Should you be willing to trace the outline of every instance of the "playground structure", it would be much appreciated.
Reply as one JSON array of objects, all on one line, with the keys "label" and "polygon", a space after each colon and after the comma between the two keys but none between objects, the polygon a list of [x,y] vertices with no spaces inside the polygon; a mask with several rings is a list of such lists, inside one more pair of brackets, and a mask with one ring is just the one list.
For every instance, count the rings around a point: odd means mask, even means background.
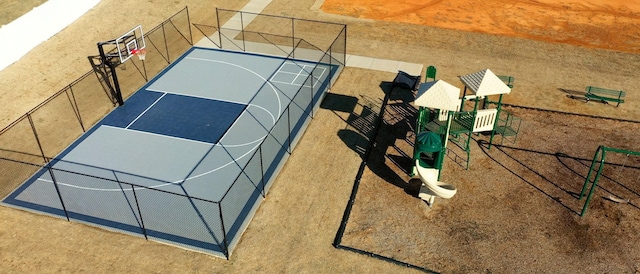
[{"label": "playground structure", "polygon": [[[595,153],[580,194],[579,199],[583,198],[590,183],[591,186],[580,215],[581,217],[585,215],[589,204],[597,186],[598,182],[602,177],[604,168],[607,163],[606,158],[608,152],[614,153],[625,154],[626,156],[625,161],[621,165],[619,173],[625,168],[626,162],[630,155],[640,156],[640,152],[615,148],[606,147],[601,145],[598,148]],[[608,199],[620,203],[628,203],[629,200],[619,198],[611,194]],[[637,178],[640,179],[640,174]]]},{"label": "playground structure", "polygon": [[[412,171],[412,176],[417,175],[423,182],[418,196],[432,206],[436,196],[448,199],[453,197],[457,190],[455,186],[441,182],[440,177],[449,139],[466,152],[466,170],[469,166],[471,137],[473,133],[490,132],[489,149],[496,135],[502,136],[502,142],[507,137],[512,137],[515,142],[521,123],[520,119],[501,109],[503,96],[510,93],[514,77],[498,77],[491,70],[487,69],[460,77],[461,82],[465,85],[463,94],[460,98],[460,89],[442,80],[435,80],[435,67],[428,67],[426,80],[432,77],[433,81],[428,81],[419,85],[414,103],[418,108],[418,113],[415,130],[416,138],[413,157],[415,165]],[[473,104],[473,110],[464,110],[469,101]],[[499,95],[498,101],[490,101],[489,96]],[[496,105],[496,108],[487,108],[491,105]]]}]

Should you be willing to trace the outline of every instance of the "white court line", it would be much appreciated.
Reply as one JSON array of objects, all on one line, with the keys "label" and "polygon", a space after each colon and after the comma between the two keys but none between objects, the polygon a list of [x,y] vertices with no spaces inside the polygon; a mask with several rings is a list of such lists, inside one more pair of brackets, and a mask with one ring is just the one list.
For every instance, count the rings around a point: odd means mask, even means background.
[{"label": "white court line", "polygon": [[[263,80],[265,84],[269,85],[276,96],[276,97],[278,101],[278,113],[282,113],[282,100],[281,100],[276,88],[270,83],[268,79],[265,78],[261,75],[254,71],[243,66],[232,63],[231,63],[224,61],[208,59],[203,58],[185,57],[184,59],[198,60],[200,61],[215,62],[225,64],[239,68],[251,73]],[[248,102],[244,104],[248,104],[250,102]]]},{"label": "white court line", "polygon": [[213,100],[224,102],[233,103],[243,105],[247,105],[247,103],[238,101],[226,100],[212,97],[208,97],[196,95],[182,93],[155,89],[146,89],[146,91],[151,91],[161,93],[183,96],[196,98],[200,99]]},{"label": "white court line", "polygon": [[[99,188],[87,187],[79,186],[74,184],[70,184],[61,182],[58,180],[56,180],[57,185],[65,186],[78,189],[95,191],[108,192],[123,191],[123,189],[117,188],[111,189]],[[54,183],[52,180],[44,179],[40,177],[36,180],[53,184]],[[137,190],[143,190],[147,188],[139,187],[134,187],[136,191]],[[164,185],[160,185],[157,187],[161,187],[165,185],[169,185],[169,183],[165,183]],[[128,189],[124,189],[124,191],[130,191],[130,189],[126,188]],[[155,186],[151,186],[153,187],[148,187],[151,188],[155,188]]]},{"label": "white court line", "polygon": [[140,118],[150,109],[166,95],[168,93],[164,93],[149,106],[141,113],[130,123],[125,127],[127,129],[133,124]]},{"label": "white court line", "polygon": [[296,83],[295,82],[304,70],[304,72],[307,73],[306,75],[307,79],[310,74],[310,73],[307,72],[303,69],[306,67],[303,65],[302,69],[300,69],[292,81],[292,83]]},{"label": "white court line", "polygon": [[[305,70],[306,65],[303,65],[302,68],[297,71],[292,72],[290,71],[285,71],[281,69],[287,64],[291,64],[297,67],[301,67],[297,63],[287,60],[286,59],[271,77],[270,77],[269,81],[271,81],[284,84],[293,85],[295,84],[295,80],[301,75],[303,71],[305,72],[307,77],[311,74]],[[279,74],[289,74],[291,75],[296,74],[296,77],[289,83],[287,83],[282,81],[272,80]]]},{"label": "white court line", "polygon": [[[256,104],[250,104],[247,106],[253,106],[259,108],[263,110],[267,113],[268,113],[271,118],[273,125],[271,126],[275,125],[277,119],[273,113],[264,107],[261,106]],[[280,114],[279,112],[278,115]]]},{"label": "white court line", "polygon": [[313,84],[312,82],[312,87],[315,87],[315,84],[319,83],[321,78],[323,77],[325,72],[326,72],[326,68],[323,67],[318,69],[321,69],[322,71],[318,77],[317,78],[312,75],[312,77],[314,77],[316,81]]},{"label": "white court line", "polygon": [[287,65],[287,63],[286,59],[284,63],[283,61],[278,68],[275,72],[275,73],[272,74],[269,79],[266,80],[269,81],[270,81],[275,78],[274,77],[280,73],[281,73],[282,69],[283,68],[286,63]]},{"label": "white court line", "polygon": [[[230,147],[237,147],[254,144],[256,144],[250,148],[243,154],[220,166],[202,173],[183,179],[178,180],[171,182],[165,182],[160,184],[142,187],[133,187],[137,190],[144,190],[148,188],[160,188],[165,186],[182,184],[194,179],[207,175],[222,169],[234,163],[252,153],[260,146],[261,142],[268,134],[268,133],[261,137],[253,141],[244,144],[234,145],[212,144],[203,142],[180,138],[133,130],[110,126],[106,126],[113,128],[128,131],[133,131],[170,138],[181,140],[185,140],[194,142],[207,144],[213,146]],[[109,189],[103,188],[85,187],[63,182],[57,180],[56,183],[60,185],[78,189],[107,192],[122,191],[122,189],[118,188]],[[138,176],[138,175],[116,170],[108,169],[104,169],[115,172],[134,176]],[[36,180],[49,183],[53,183],[53,181],[40,177]],[[76,163],[67,161],[65,162],[81,165],[81,163]],[[132,191],[129,189],[124,189],[124,191]],[[65,170],[61,170],[59,171],[69,172]]]},{"label": "white court line", "polygon": [[[322,71],[318,77],[313,76],[312,74],[308,74],[305,76],[312,76],[312,77],[315,81],[312,82],[311,86],[308,86],[303,84],[302,87],[308,87],[313,88],[315,87],[317,83],[321,82],[320,80],[324,75],[327,70],[326,68],[322,67],[317,69]],[[300,85],[295,83],[295,78],[294,81],[288,83],[288,82],[281,81],[275,80],[270,80],[271,82],[296,86],[300,86]],[[293,72],[289,72],[283,71],[279,73],[288,74],[296,74]]]},{"label": "white court line", "polygon": [[[232,160],[222,165],[202,173],[183,179],[172,182],[166,182],[161,184],[145,187],[148,188],[159,188],[165,186],[186,183],[190,180],[207,175],[222,169],[254,153],[261,143],[268,135],[268,130],[264,135],[253,140],[242,144],[223,144],[224,136],[222,136],[218,144],[214,144],[193,140],[160,134],[130,129],[129,127],[134,123],[161,99],[168,94],[172,94],[186,96],[191,96],[197,98],[219,100],[219,99],[196,96],[172,92],[150,89],[146,90],[161,93],[163,94],[156,100],[139,115],[125,128],[103,125],[102,126],[133,132],[180,140],[204,144],[211,146],[218,146],[230,148],[247,146],[251,146],[248,150]],[[238,67],[252,73],[266,82],[271,88],[278,100],[278,113],[280,113],[282,108],[282,102],[279,94],[274,86],[262,76],[251,70],[242,66],[222,61],[199,58],[188,57],[184,59],[187,59],[223,63]],[[120,189],[109,189],[84,187],[72,184],[57,182],[61,185],[82,189],[100,191],[123,191]],[[274,125],[277,119],[272,112],[262,106],[254,104],[245,104],[248,106],[245,111],[250,107],[255,107],[263,110],[268,113]],[[53,183],[51,180],[47,180],[39,177],[37,180]],[[240,119],[236,119],[230,127],[233,127]],[[233,102],[228,100],[220,100],[220,101]],[[117,173],[122,171],[113,170]],[[243,104],[239,102],[234,102],[233,103]],[[144,188],[135,188],[138,189],[146,189]],[[278,70],[283,67],[281,65]],[[323,67],[323,75],[325,70]],[[297,73],[302,73],[302,70]],[[129,189],[124,190],[129,192]],[[294,83],[287,83],[291,85]]]},{"label": "white court line", "polygon": [[211,146],[215,145],[216,144],[201,141],[184,138],[167,135],[144,131],[126,128],[117,127],[108,125],[101,125],[101,127],[107,127],[124,131],[133,132],[137,133],[150,135],[167,138],[169,139],[182,140],[191,142],[196,143],[205,144]]}]

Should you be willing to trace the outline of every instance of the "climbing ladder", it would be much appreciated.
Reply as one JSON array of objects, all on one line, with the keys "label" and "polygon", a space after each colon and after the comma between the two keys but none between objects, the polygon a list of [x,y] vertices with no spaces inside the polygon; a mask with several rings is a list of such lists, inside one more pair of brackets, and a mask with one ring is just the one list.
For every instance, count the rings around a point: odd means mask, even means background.
[{"label": "climbing ladder", "polygon": [[497,135],[501,135],[502,138],[500,144],[503,144],[506,139],[512,143],[515,143],[517,139],[519,132],[522,120],[521,118],[515,116],[511,113],[505,110],[501,110],[498,116],[497,124],[495,128],[495,132]]}]

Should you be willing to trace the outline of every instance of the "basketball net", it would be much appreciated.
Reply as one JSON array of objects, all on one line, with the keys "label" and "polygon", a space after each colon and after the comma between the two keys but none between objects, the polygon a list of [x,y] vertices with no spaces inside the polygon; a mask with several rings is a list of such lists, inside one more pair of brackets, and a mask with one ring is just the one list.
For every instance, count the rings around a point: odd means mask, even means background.
[{"label": "basketball net", "polygon": [[132,54],[134,54],[138,56],[138,58],[140,61],[144,61],[146,56],[146,51],[143,47],[143,49],[136,49],[132,50]]}]

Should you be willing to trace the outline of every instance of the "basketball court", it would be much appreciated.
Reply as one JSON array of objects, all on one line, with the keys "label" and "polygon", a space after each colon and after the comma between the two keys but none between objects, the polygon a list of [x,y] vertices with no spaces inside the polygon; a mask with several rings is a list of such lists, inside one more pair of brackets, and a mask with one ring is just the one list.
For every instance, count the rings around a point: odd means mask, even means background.
[{"label": "basketball court", "polygon": [[233,249],[256,209],[312,117],[338,68],[334,65],[249,53],[198,47],[193,47],[132,95],[6,198],[5,204],[82,222],[224,257]]}]

